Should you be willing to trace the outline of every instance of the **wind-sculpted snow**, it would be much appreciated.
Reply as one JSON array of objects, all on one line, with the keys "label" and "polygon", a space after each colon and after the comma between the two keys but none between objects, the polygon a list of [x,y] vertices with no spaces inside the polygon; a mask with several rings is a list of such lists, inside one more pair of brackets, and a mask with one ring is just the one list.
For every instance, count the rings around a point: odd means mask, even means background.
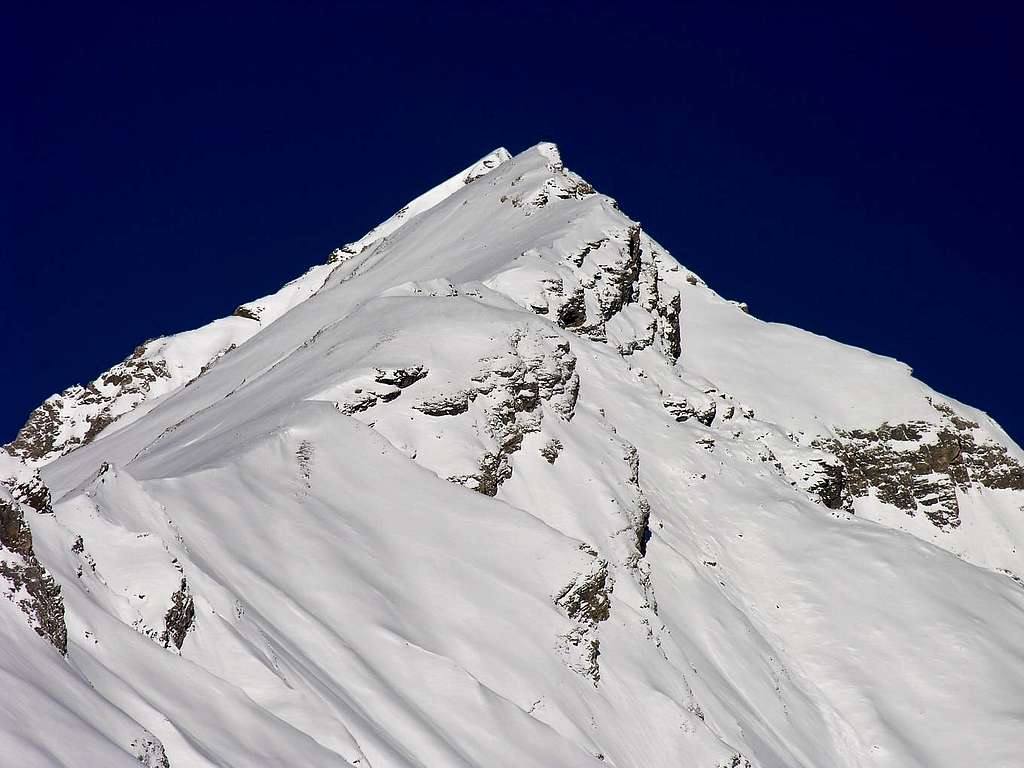
[{"label": "wind-sculpted snow", "polygon": [[[89,387],[44,403],[21,435],[1,468],[12,541],[30,541],[41,597],[0,600],[0,683],[14,705],[0,709],[0,764],[200,766],[611,766],[801,767],[1014,766],[1019,760],[1024,681],[1024,493],[1020,486],[1021,451],[986,416],[929,390],[898,363],[785,326],[766,324],[719,296],[580,176],[566,169],[554,144],[542,144],[514,157],[499,149],[413,202],[286,288],[202,329],[156,341]],[[66,635],[66,663],[38,618],[56,618],[56,594]]]},{"label": "wind-sculpted snow", "polygon": [[190,384],[209,369],[217,360],[319,290],[337,262],[345,260],[384,238],[406,221],[424,212],[459,188],[474,181],[508,158],[506,150],[498,150],[418,198],[359,240],[334,250],[325,265],[316,265],[272,295],[241,305],[228,317],[217,320],[197,330],[148,341],[134,350],[129,357],[86,386],[74,386],[49,398],[31,414],[28,421],[7,449],[12,454],[32,462],[47,462],[90,442],[119,419],[148,401]]},{"label": "wind-sculpted snow", "polygon": [[[49,398],[32,413],[14,441],[5,448],[12,454],[33,463],[45,463],[90,442],[120,419],[150,401],[188,385],[204,373],[222,356],[235,348],[317,289],[330,271],[329,267],[317,265],[274,295],[237,308],[232,316],[218,320],[197,330],[149,341],[135,349],[129,357],[86,386],[74,386]],[[142,412],[131,414],[137,418]]]}]

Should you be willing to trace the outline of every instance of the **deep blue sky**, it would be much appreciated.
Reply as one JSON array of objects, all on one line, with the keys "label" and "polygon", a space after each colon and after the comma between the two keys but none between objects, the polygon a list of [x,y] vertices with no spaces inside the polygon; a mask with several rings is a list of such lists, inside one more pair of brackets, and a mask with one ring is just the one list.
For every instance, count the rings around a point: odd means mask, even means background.
[{"label": "deep blue sky", "polygon": [[541,139],[559,142],[564,158],[722,294],[751,303],[752,312],[903,359],[934,388],[987,410],[1020,442],[1024,441],[1021,280],[1024,227],[1021,20],[963,5],[958,13],[878,10],[806,11],[795,5],[756,10],[713,4],[668,10],[640,3],[536,6],[510,2],[485,13],[371,4],[254,2],[146,10],[34,4],[31,18],[8,6],[4,23],[3,198],[0,442],[10,439],[29,411],[50,393],[89,380],[147,338],[195,327],[283,284],[420,193],[499,144],[517,152]]}]

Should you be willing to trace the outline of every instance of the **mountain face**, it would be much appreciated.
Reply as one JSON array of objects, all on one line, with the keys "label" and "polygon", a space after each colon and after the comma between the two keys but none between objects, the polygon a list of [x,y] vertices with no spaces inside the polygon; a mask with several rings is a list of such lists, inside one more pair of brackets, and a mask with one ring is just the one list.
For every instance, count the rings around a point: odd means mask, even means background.
[{"label": "mountain face", "polygon": [[540,144],[514,157],[500,149],[424,195],[278,292],[197,330],[148,342],[97,380],[44,401],[0,459],[0,740],[0,766],[439,766],[796,767],[1020,766],[1024,747],[1024,453],[984,414],[932,391],[900,363],[747,314],[745,305],[724,300],[562,161],[554,144]]}]

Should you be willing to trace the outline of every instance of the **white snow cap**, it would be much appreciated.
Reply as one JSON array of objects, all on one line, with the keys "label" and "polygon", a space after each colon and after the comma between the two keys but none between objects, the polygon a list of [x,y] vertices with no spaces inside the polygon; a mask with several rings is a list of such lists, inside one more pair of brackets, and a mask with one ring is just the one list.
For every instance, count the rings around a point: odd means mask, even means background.
[{"label": "white snow cap", "polygon": [[[0,466],[5,537],[0,548],[0,765],[349,766],[392,768],[420,766],[882,768],[1018,765],[1024,692],[1024,454],[986,415],[932,391],[900,363],[792,327],[762,322],[714,292],[608,198],[564,165],[556,145],[544,142],[514,156],[499,148],[418,197],[282,289],[200,329],[149,342],[90,385],[68,389],[38,408]],[[37,631],[41,617],[67,629],[67,662]],[[45,574],[29,566],[21,519]]]}]

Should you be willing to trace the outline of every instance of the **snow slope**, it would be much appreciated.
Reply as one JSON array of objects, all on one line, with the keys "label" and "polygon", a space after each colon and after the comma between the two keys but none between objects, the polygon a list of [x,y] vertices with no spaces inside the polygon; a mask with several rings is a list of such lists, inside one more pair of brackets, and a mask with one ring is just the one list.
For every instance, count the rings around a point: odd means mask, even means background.
[{"label": "snow slope", "polygon": [[[0,765],[165,764],[180,766],[861,766],[1020,766],[1024,727],[1024,454],[989,418],[915,381],[905,365],[786,326],[763,323],[713,292],[604,196],[564,167],[555,145],[540,144],[514,157],[500,149],[426,194],[273,297],[242,306],[240,315],[155,343],[135,360],[162,360],[170,372],[143,388],[100,376],[97,396],[63,398],[13,445],[0,468],[8,532],[1,546],[10,601],[1,601],[4,689],[13,705],[0,709]],[[66,629],[66,658],[46,640],[58,619]],[[109,420],[85,440],[98,398]]]}]

